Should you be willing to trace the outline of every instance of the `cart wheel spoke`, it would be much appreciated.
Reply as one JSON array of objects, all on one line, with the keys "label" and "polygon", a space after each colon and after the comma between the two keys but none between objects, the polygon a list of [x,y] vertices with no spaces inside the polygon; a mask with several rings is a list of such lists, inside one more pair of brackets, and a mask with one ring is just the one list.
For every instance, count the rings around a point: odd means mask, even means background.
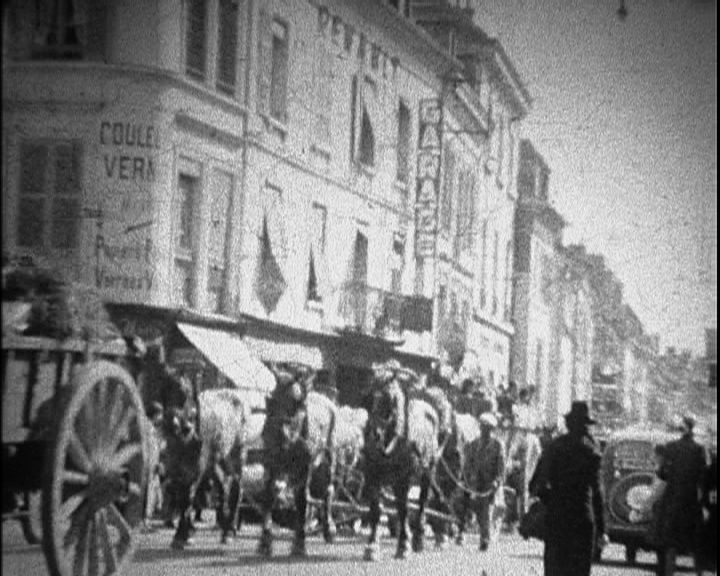
[{"label": "cart wheel spoke", "polygon": [[127,410],[127,403],[122,401],[121,386],[114,386],[108,400],[107,413],[106,431],[112,431],[116,429],[117,424],[125,410]]},{"label": "cart wheel spoke", "polygon": [[88,574],[92,576],[97,576],[99,573],[99,528],[96,515],[92,520],[90,526],[89,548],[88,567]]},{"label": "cart wheel spoke", "polygon": [[106,406],[108,387],[109,383],[107,379],[102,379],[97,384],[95,388],[91,394],[95,421],[95,435],[98,446],[102,446],[108,430],[108,421],[106,421]]},{"label": "cart wheel spoke", "polygon": [[85,486],[88,485],[89,480],[89,476],[82,472],[77,472],[65,469],[63,473],[63,482],[69,484]]},{"label": "cart wheel spoke", "polygon": [[133,458],[137,455],[142,453],[142,446],[138,443],[131,444],[128,444],[124,446],[116,453],[113,456],[110,464],[112,469],[117,470],[121,469]]},{"label": "cart wheel spoke", "polygon": [[122,415],[118,420],[113,422],[109,427],[110,433],[107,441],[104,448],[110,453],[114,452],[119,444],[122,440],[123,436],[127,433],[130,422],[135,415],[127,404],[123,406]]},{"label": "cart wheel spoke", "polygon": [[59,511],[60,516],[59,521],[70,521],[75,513],[86,500],[87,494],[87,490],[81,490],[81,491],[67,499],[62,504]]},{"label": "cart wheel spoke", "polygon": [[90,511],[89,505],[85,500],[69,514],[70,525],[65,535],[63,545],[66,549],[74,544],[73,543],[78,542],[82,534],[86,527]]},{"label": "cart wheel spoke", "polygon": [[69,436],[68,451],[74,463],[85,473],[89,473],[92,467],[91,460],[85,447],[80,439],[74,430],[71,430]]},{"label": "cart wheel spoke", "polygon": [[107,523],[107,514],[104,509],[99,511],[98,518],[99,535],[106,567],[106,574],[114,574],[117,570],[117,560],[110,536]]},{"label": "cart wheel spoke", "polygon": [[74,576],[85,576],[85,569],[88,553],[88,536],[90,521],[88,518],[88,521],[83,523],[80,528],[80,534],[75,549],[75,555],[73,563],[73,572]]},{"label": "cart wheel spoke", "polygon": [[126,553],[131,541],[131,528],[114,503],[111,503],[108,508],[108,519],[118,530],[120,534],[119,541],[117,545],[118,557],[122,558]]}]

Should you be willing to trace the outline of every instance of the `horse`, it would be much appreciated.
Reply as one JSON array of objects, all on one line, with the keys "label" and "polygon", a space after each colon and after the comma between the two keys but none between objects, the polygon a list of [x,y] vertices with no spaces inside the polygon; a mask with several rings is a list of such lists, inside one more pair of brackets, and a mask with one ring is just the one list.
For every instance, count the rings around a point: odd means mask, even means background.
[{"label": "horse", "polygon": [[365,493],[369,506],[370,533],[364,555],[365,559],[371,561],[376,559],[378,548],[377,530],[381,514],[381,487],[391,485],[394,494],[398,520],[398,528],[396,558],[405,558],[408,553],[408,535],[407,526],[409,490],[413,481],[419,481],[419,510],[412,528],[412,549],[418,553],[423,549],[424,513],[436,463],[439,456],[440,418],[437,412],[427,400],[414,396],[410,386],[418,380],[418,376],[394,363],[390,363],[377,371],[368,400],[369,416],[365,429],[364,459]]},{"label": "horse", "polygon": [[[442,496],[433,502],[433,507],[438,510],[447,514],[455,514],[459,521],[458,543],[462,542],[467,512],[470,507],[469,502],[472,495],[472,474],[468,467],[468,458],[471,443],[480,436],[480,429],[477,419],[471,414],[463,414],[453,413],[451,433],[442,446],[440,460],[437,468],[436,481],[439,491]],[[450,526],[448,522],[440,521],[434,521],[433,528],[437,547],[443,547],[446,541]]]},{"label": "horse", "polygon": [[542,451],[540,439],[533,431],[527,428],[511,425],[503,430],[504,436],[504,443],[507,456],[506,465],[506,485],[514,491],[513,505],[508,508],[506,520],[506,526],[511,527],[514,523],[518,522],[527,511],[530,499],[529,488],[530,481],[539,461]]},{"label": "horse", "polygon": [[293,490],[295,509],[295,529],[291,555],[303,557],[307,555],[305,539],[308,496],[320,492],[323,502],[321,515],[324,539],[328,542],[333,542],[336,531],[332,518],[333,482],[336,463],[335,455],[337,407],[328,397],[311,389],[311,376],[303,371],[286,372],[281,366],[271,365],[271,370],[276,374],[277,386],[266,402],[266,417],[262,432],[264,451],[264,490],[261,498],[262,530],[257,552],[267,557],[272,556],[272,512],[277,496],[277,481],[286,475]]},{"label": "horse", "polygon": [[192,527],[194,496],[201,485],[210,480],[217,490],[216,518],[221,531],[221,543],[225,544],[234,533],[241,494],[240,479],[247,455],[247,424],[249,416],[249,409],[240,390],[230,389],[214,389],[201,392],[198,397],[199,414],[196,423],[179,411],[173,416],[170,430],[166,429],[165,467],[167,476],[170,480],[170,493],[180,514],[180,518],[172,543],[174,549],[183,549],[188,543]]}]

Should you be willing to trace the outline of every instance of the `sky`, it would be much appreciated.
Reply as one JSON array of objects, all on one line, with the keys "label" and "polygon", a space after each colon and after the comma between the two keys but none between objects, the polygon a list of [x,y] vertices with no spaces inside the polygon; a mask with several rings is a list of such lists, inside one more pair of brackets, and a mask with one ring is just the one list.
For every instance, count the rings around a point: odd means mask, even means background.
[{"label": "sky", "polygon": [[704,328],[717,326],[717,14],[716,0],[624,0],[629,15],[623,21],[616,15],[621,0],[475,0],[476,22],[489,34],[500,40],[533,97],[533,106],[521,130],[550,165],[550,194],[557,209],[570,222],[564,233],[565,244],[581,242],[592,252],[604,255],[608,264],[624,286],[625,299],[644,324],[647,333],[660,335],[660,347],[673,346],[701,355],[705,353]]}]

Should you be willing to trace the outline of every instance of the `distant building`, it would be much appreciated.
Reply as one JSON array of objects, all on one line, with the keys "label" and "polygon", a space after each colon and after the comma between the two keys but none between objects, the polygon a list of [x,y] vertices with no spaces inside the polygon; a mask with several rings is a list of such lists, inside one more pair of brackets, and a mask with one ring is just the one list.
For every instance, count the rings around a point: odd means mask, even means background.
[{"label": "distant building", "polygon": [[[540,417],[549,424],[556,424],[560,414],[558,389],[554,373],[557,367],[557,312],[561,305],[561,292],[559,284],[554,280],[557,276],[557,260],[565,221],[552,205],[550,199],[549,184],[550,170],[544,159],[529,140],[521,140],[518,175],[518,198],[515,217],[513,286],[513,304],[512,309],[515,332],[512,349],[511,376],[520,385],[534,386],[536,390],[536,407]],[[561,404],[569,404],[570,394]]]}]

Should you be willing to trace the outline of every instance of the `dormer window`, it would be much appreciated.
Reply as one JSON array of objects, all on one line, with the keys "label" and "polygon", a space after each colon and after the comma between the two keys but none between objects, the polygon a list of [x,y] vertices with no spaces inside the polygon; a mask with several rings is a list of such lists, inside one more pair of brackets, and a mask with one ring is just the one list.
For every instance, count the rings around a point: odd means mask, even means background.
[{"label": "dormer window", "polygon": [[41,0],[36,3],[33,37],[32,53],[34,58],[82,58],[82,47],[86,39],[86,17],[83,2],[76,0]]}]

